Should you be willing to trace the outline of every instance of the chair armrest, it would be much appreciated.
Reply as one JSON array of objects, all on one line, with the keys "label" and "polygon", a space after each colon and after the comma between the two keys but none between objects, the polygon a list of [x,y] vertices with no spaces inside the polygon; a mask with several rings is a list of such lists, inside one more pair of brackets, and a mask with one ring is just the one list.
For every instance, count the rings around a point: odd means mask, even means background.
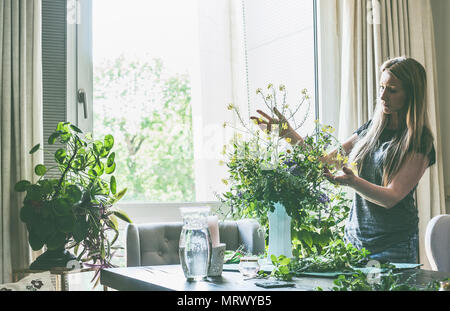
[{"label": "chair armrest", "polygon": [[126,242],[127,248],[126,246],[127,260],[127,267],[132,267],[139,266],[141,265],[140,244],[139,231],[137,226],[133,224],[128,224],[126,231]]},{"label": "chair armrest", "polygon": [[255,255],[264,254],[265,252],[265,233],[260,226],[256,219],[241,219],[236,222],[238,227],[239,235],[239,244],[244,244],[246,251],[251,253]]}]

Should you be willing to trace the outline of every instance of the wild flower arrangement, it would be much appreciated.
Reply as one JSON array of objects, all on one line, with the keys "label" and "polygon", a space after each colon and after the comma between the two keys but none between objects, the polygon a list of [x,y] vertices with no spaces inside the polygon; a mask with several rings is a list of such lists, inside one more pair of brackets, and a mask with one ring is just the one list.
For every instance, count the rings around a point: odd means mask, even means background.
[{"label": "wild flower arrangement", "polygon": [[[261,127],[261,122],[244,122],[236,105],[229,104],[228,109],[235,113],[240,123],[240,127],[232,127],[237,131],[229,147],[224,145],[225,162],[228,168],[229,178],[223,181],[229,186],[229,190],[220,196],[221,202],[230,207],[233,216],[257,218],[262,226],[268,227],[268,212],[274,210],[274,204],[278,202],[282,204],[291,218],[291,232],[294,256],[299,257],[321,254],[331,241],[342,238],[342,224],[349,211],[348,202],[341,187],[332,184],[323,176],[324,164],[320,159],[332,149],[338,149],[336,159],[338,164],[348,164],[348,160],[341,145],[333,135],[334,129],[330,126],[322,126],[315,120],[316,131],[304,139],[304,144],[290,145],[290,138],[284,135],[289,125],[296,131],[304,125],[310,110],[310,97],[306,89],[301,91],[302,99],[292,107],[287,102],[287,92],[285,86],[281,85],[276,89],[273,84],[269,84],[265,95],[261,88],[256,91],[261,97],[272,118],[276,118],[275,111],[286,117],[269,129]],[[305,115],[298,124],[294,116],[307,104]],[[337,165],[332,164],[326,166],[332,172],[337,170]]]}]

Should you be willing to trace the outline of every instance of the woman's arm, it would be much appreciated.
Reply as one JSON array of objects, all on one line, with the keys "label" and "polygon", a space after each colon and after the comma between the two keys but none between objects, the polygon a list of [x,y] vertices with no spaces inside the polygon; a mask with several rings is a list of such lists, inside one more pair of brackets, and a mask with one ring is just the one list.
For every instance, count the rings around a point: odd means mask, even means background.
[{"label": "woman's arm", "polygon": [[391,183],[385,187],[373,184],[364,179],[354,175],[352,171],[344,166],[343,171],[346,175],[338,176],[331,175],[329,171],[325,171],[325,176],[331,181],[346,185],[351,187],[363,197],[367,200],[384,208],[391,208],[399,202],[417,185],[428,166],[429,160],[427,156],[420,154],[415,154],[407,159],[393,179]]},{"label": "woman's arm", "polygon": [[[304,144],[304,140],[291,126],[285,117],[274,107],[274,113],[277,115],[278,119],[271,117],[262,111],[257,109],[257,112],[263,117],[249,117],[253,120],[259,125],[262,130],[266,130],[271,131],[273,124],[279,124],[279,136],[290,139],[290,144],[295,145],[299,144],[300,145]],[[321,162],[328,164],[337,164],[341,168],[339,165],[342,165],[336,158],[338,152],[337,148],[327,155],[319,159]],[[346,140],[342,145],[345,153],[348,154],[350,153],[358,137],[358,134],[354,134]]]}]

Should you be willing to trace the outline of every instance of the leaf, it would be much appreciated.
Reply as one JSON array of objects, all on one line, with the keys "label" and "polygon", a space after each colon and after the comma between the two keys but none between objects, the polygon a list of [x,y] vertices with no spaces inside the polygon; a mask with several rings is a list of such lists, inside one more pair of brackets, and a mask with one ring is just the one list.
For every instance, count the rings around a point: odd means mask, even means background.
[{"label": "leaf", "polygon": [[278,262],[277,258],[273,253],[270,257],[272,262],[273,265],[274,263],[274,265]]},{"label": "leaf", "polygon": [[111,227],[115,230],[119,230],[119,226],[117,218],[113,215],[112,215],[109,217],[109,221],[110,219],[112,225]]},{"label": "leaf", "polygon": [[114,144],[114,137],[110,134],[109,134],[105,136],[104,141],[104,146],[107,151],[111,150],[113,148]]},{"label": "leaf", "polygon": [[64,233],[56,231],[45,241],[47,242],[45,242],[49,250],[53,250],[64,247],[64,246],[66,242],[66,237]]},{"label": "leaf", "polygon": [[22,192],[26,191],[29,185],[31,185],[31,183],[29,181],[25,180],[21,180],[15,184],[14,188],[16,192]]},{"label": "leaf", "polygon": [[127,188],[126,188],[122,190],[116,195],[115,196],[115,201],[119,201],[125,194],[127,190]]},{"label": "leaf", "polygon": [[59,231],[63,232],[64,233],[69,233],[73,232],[75,227],[76,221],[75,217],[73,215],[69,215],[67,216],[61,216],[56,218],[56,225]]},{"label": "leaf", "polygon": [[114,163],[115,157],[115,152],[113,152],[108,156],[107,163],[107,167],[111,167],[115,162]]},{"label": "leaf", "polygon": [[76,132],[78,133],[82,133],[81,129],[80,129],[76,126],[72,124],[70,124],[70,128]]},{"label": "leaf", "polygon": [[67,153],[65,149],[61,148],[55,152],[54,157],[57,163],[58,162],[59,164],[63,164],[63,163],[67,156]]},{"label": "leaf", "polygon": [[39,150],[40,146],[40,144],[38,144],[34,146],[29,152],[29,154],[33,154],[34,153],[38,150]]},{"label": "leaf", "polygon": [[55,132],[51,134],[48,139],[48,144],[52,145],[53,144],[55,143],[57,138],[61,135],[61,132]]},{"label": "leaf", "polygon": [[116,185],[116,180],[115,176],[111,176],[110,181],[110,186],[111,192],[112,194],[116,194],[117,184]]},{"label": "leaf", "polygon": [[280,262],[280,265],[285,266],[286,266],[290,263],[291,259],[287,257],[283,258],[282,258]]},{"label": "leaf", "polygon": [[103,146],[102,142],[98,140],[93,143],[93,150],[96,155],[100,155],[101,154],[101,150]]},{"label": "leaf", "polygon": [[116,165],[117,164],[113,163],[112,166],[107,166],[105,170],[106,175],[107,174],[111,174],[115,171]]},{"label": "leaf", "polygon": [[126,222],[131,223],[132,223],[131,219],[128,216],[124,211],[116,210],[117,211],[113,211],[113,214],[119,218],[120,219]]},{"label": "leaf", "polygon": [[82,192],[78,186],[74,185],[69,185],[66,189],[66,193],[68,196],[68,197],[72,203],[76,203],[81,200],[82,194]]},{"label": "leaf", "polygon": [[37,166],[36,164],[35,171],[36,175],[41,176],[45,175],[45,174],[47,171],[46,167],[44,165],[40,164],[38,164]]},{"label": "leaf", "polygon": [[306,231],[302,231],[301,234],[301,239],[310,247],[312,247],[313,243],[313,240],[311,235],[310,232]]}]

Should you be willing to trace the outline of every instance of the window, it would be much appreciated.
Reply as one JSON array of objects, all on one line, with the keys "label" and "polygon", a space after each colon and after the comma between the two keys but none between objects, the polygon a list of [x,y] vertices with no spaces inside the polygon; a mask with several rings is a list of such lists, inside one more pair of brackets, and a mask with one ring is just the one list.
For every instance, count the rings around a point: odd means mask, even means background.
[{"label": "window", "polygon": [[92,9],[93,65],[93,131],[96,136],[100,137],[111,132],[115,138],[115,147],[117,168],[114,174],[121,186],[129,189],[122,202],[188,202],[195,201],[191,96],[191,83],[193,56],[196,51],[194,44],[194,7],[191,1],[177,0],[164,1],[120,0],[94,0]]},{"label": "window", "polygon": [[[314,1],[228,0],[198,0],[194,1],[176,0],[89,0],[81,1],[71,0],[81,4],[75,40],[67,38],[76,48],[77,65],[67,70],[76,77],[77,86],[68,89],[76,90],[83,89],[87,92],[87,113],[81,103],[69,103],[68,112],[74,111],[72,121],[86,123],[85,129],[92,129],[96,138],[110,132],[115,138],[117,169],[115,173],[119,187],[127,187],[128,191],[120,206],[138,210],[141,219],[153,214],[151,221],[179,218],[178,208],[181,203],[191,205],[201,201],[215,201],[214,191],[221,193],[225,188],[220,179],[226,176],[226,166],[219,167],[220,153],[227,140],[222,126],[228,102],[237,101],[245,109],[244,118],[253,113],[264,104],[255,92],[257,88],[264,88],[269,83],[286,85],[289,103],[301,99],[301,90],[307,88],[312,99],[307,120],[301,134],[310,134],[314,128],[313,120],[317,119],[316,92],[314,22]],[[307,111],[306,105],[296,116],[301,119]]]}]

